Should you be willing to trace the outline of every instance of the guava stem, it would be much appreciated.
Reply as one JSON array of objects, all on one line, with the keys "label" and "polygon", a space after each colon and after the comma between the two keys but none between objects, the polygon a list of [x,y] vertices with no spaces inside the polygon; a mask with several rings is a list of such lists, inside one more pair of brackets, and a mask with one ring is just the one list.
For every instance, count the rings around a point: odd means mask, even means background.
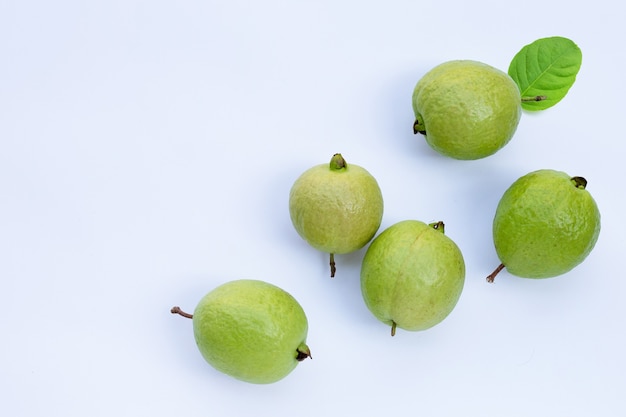
[{"label": "guava stem", "polygon": [[523,102],[542,101],[547,99],[547,96],[543,95],[537,95],[539,96],[527,97],[522,97],[521,100]]},{"label": "guava stem", "polygon": [[420,120],[416,120],[413,125],[413,133],[416,134],[421,133],[419,134],[425,135],[426,133],[426,132],[423,127],[419,121]]},{"label": "guava stem", "polygon": [[395,336],[396,330],[397,325],[395,321],[392,321],[391,331],[391,335],[392,337]]},{"label": "guava stem", "polygon": [[171,312],[173,314],[177,314],[183,317],[191,319],[193,318],[193,315],[185,312],[180,309],[181,308],[177,306],[173,306],[175,307],[172,307]]},{"label": "guava stem", "polygon": [[333,253],[330,253],[330,260],[329,262],[331,274],[330,275],[332,279],[335,276],[336,268],[335,264],[334,255]]},{"label": "guava stem", "polygon": [[505,268],[505,266],[502,262],[491,274],[487,276],[486,280],[490,283],[493,283],[496,276],[501,270]]}]

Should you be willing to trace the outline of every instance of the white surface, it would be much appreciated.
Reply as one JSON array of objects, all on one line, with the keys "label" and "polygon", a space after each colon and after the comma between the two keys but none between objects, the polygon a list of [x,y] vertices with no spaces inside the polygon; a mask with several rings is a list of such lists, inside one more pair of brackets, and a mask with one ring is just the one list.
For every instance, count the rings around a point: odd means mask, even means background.
[{"label": "white surface", "polygon": [[[0,3],[0,273],[1,285],[0,414],[15,416],[196,416],[321,416],[414,414],[428,416],[623,416],[626,369],[624,330],[624,256],[623,111],[624,25],[618,2],[596,1],[585,7],[564,2],[528,1],[513,5],[505,1],[444,2],[280,1],[4,1]],[[403,219],[445,220],[447,235],[459,243],[467,263],[466,287],[457,308],[441,325],[422,333],[399,332],[395,337],[366,310],[359,291],[359,266],[364,251],[338,258],[337,277],[329,279],[326,256],[307,246],[292,229],[287,209],[288,188],[303,169],[328,160],[335,151],[369,170],[380,182],[386,203],[383,228]],[[506,70],[515,52],[537,38],[555,35],[570,37],[582,48],[584,61],[576,83],[562,103],[540,114],[524,114],[513,142],[493,157],[473,162],[454,161],[435,154],[412,130],[411,94],[415,83],[430,67],[452,58],[476,59]],[[314,359],[303,363],[285,379],[268,387],[246,384],[217,373],[205,363],[195,348],[190,321],[168,313],[173,304],[191,310],[201,296],[219,284],[238,277],[263,279],[283,287],[298,299],[309,316],[309,341]],[[537,168],[553,168],[586,177],[603,215],[603,229],[596,248],[584,263],[566,276],[537,282],[501,274],[492,286],[484,278],[498,263],[490,238],[490,223],[500,195],[514,179]]]}]

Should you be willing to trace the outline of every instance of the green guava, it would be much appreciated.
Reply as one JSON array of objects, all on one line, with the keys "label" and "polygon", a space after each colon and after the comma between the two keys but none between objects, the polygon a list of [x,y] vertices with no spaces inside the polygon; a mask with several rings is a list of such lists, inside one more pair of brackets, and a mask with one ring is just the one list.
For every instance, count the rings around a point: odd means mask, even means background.
[{"label": "green guava", "polygon": [[354,164],[348,164],[339,152],[332,157],[330,163],[315,166],[305,171],[295,182],[290,190],[289,201],[289,210],[292,223],[298,234],[313,247],[330,255],[331,277],[335,274],[334,254],[346,254],[362,248],[371,240],[379,228],[382,220],[383,210],[383,200],[381,191],[376,180],[366,169]]},{"label": "green guava", "polygon": [[464,285],[465,275],[465,264],[461,251],[455,243],[445,235],[443,222],[428,224],[414,220],[407,220],[395,224],[385,230],[373,240],[364,257],[361,270],[361,285],[362,295],[366,305],[376,318],[391,327],[391,335],[395,335],[396,327],[411,331],[417,331],[429,329],[444,320],[452,311],[458,302]]},{"label": "green guava", "polygon": [[273,383],[287,376],[299,362],[311,356],[306,340],[308,329],[308,321],[303,309],[293,296],[277,286],[258,280],[236,280],[221,285],[204,296],[199,302],[192,315],[183,312],[177,307],[172,308],[172,312],[192,318],[194,335],[198,347],[205,360],[216,369],[239,380],[259,384]]},{"label": "green guava", "polygon": [[514,182],[505,192],[498,204],[493,222],[493,240],[501,265],[486,279],[491,283],[499,271],[505,268],[512,275],[529,278],[545,278],[554,277],[566,273],[581,263],[591,252],[599,236],[601,226],[599,210],[593,197],[586,189],[587,181],[581,177],[572,177],[563,172],[546,169],[542,169],[526,174]]},{"label": "green guava", "polygon": [[412,101],[415,116],[414,133],[422,133],[431,147],[440,153],[457,159],[466,160],[480,159],[493,154],[506,145],[514,135],[521,117],[521,96],[518,86],[508,74],[484,63],[468,60],[456,60],[443,63],[430,70],[419,80],[414,89]]}]

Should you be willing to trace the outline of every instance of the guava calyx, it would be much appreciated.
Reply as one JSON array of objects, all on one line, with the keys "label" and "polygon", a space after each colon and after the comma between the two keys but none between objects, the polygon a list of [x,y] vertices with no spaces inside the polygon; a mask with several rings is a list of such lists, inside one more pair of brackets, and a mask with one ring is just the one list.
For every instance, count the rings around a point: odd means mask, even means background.
[{"label": "guava calyx", "polygon": [[440,232],[445,234],[445,225],[443,221],[437,221],[439,222],[430,223],[429,226],[436,230],[440,231]]},{"label": "guava calyx", "polygon": [[571,180],[577,188],[581,189],[585,189],[587,185],[587,181],[584,177],[576,176],[577,177],[572,177]]},{"label": "guava calyx", "polygon": [[340,153],[335,153],[332,157],[329,165],[331,170],[336,171],[343,170],[341,169],[347,168],[347,164],[345,160]]},{"label": "guava calyx", "polygon": [[417,118],[414,123],[413,126],[413,133],[416,134],[420,133],[418,134],[426,135],[426,132],[425,127],[421,121]]},{"label": "guava calyx", "polygon": [[296,350],[297,353],[296,358],[297,362],[301,362],[308,358],[312,358],[311,352],[309,347],[306,344],[302,343]]}]

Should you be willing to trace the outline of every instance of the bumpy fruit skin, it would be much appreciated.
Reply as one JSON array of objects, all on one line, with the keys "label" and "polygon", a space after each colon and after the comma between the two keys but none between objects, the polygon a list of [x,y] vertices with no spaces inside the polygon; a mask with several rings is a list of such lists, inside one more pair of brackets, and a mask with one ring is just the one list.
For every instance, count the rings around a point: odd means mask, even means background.
[{"label": "bumpy fruit skin", "polygon": [[438,65],[421,78],[414,89],[412,100],[416,120],[413,131],[425,134],[426,140],[431,147],[442,154],[461,160],[472,160],[486,157],[495,153],[509,142],[516,130],[521,117],[521,96],[518,86],[508,74],[484,63],[468,60],[455,60]]},{"label": "bumpy fruit skin", "polygon": [[261,384],[273,383],[285,377],[297,366],[299,353],[310,353],[305,343],[308,330],[307,318],[299,303],[288,293],[280,288],[263,281],[253,280],[235,280],[219,286],[202,298],[193,313],[193,327],[195,339],[201,354],[208,363],[218,370],[233,377],[247,382]]},{"label": "bumpy fruit skin", "polygon": [[459,299],[464,285],[465,275],[465,263],[461,252],[457,245],[443,233],[443,223],[429,224],[414,220],[407,220],[392,225],[373,240],[363,259],[361,273],[361,289],[365,303],[374,316],[384,323],[392,326],[392,335],[394,326],[411,331],[425,330],[443,321],[455,307]]},{"label": "bumpy fruit skin", "polygon": [[300,236],[315,248],[325,253],[342,254],[353,252],[365,246],[374,236],[381,224],[383,212],[383,200],[381,191],[375,178],[365,169],[357,165],[343,162],[336,164],[341,155],[337,154],[332,157],[331,163],[314,166],[303,173],[292,186],[289,197],[289,212],[294,227]]},{"label": "bumpy fruit skin", "polygon": [[592,250],[598,238],[601,226],[599,210],[592,196],[579,181],[579,177],[572,177],[563,172],[545,169],[532,172],[518,179],[506,190],[497,207],[493,223],[493,240],[499,258],[507,271],[516,276],[530,278],[548,278],[566,273],[582,262]]}]

